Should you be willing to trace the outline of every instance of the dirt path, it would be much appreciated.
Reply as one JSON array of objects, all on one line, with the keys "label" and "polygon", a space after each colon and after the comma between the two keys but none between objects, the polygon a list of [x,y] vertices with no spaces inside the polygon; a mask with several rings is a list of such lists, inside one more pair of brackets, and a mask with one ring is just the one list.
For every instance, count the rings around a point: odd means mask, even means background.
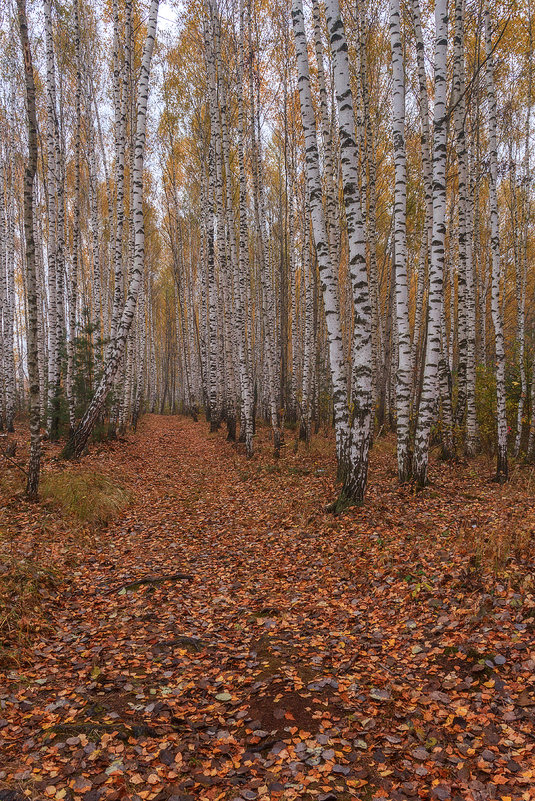
[{"label": "dirt path", "polygon": [[[222,435],[207,436],[206,424],[150,415],[117,454],[118,468],[129,471],[136,501],[84,553],[60,599],[45,600],[51,630],[35,644],[28,664],[8,674],[0,689],[1,799],[15,801],[20,797],[95,800],[139,799],[286,799],[535,798],[534,662],[532,586],[513,587],[488,580],[455,539],[463,529],[507,520],[500,488],[486,488],[476,476],[462,484],[468,497],[460,497],[457,468],[441,468],[440,487],[417,499],[396,487],[390,459],[377,454],[368,506],[336,519],[320,510],[332,481],[332,461],[319,446],[304,455],[246,460],[225,443]],[[518,515],[525,517],[531,501],[518,491]],[[157,580],[128,589],[122,586],[146,577]],[[180,573],[193,577],[158,581]]]}]

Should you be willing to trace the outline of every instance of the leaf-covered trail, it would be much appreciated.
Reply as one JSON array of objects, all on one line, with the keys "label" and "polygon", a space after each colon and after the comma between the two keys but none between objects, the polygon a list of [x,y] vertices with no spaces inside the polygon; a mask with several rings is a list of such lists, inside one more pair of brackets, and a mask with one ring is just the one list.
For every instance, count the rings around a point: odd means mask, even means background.
[{"label": "leaf-covered trail", "polygon": [[[137,434],[112,452],[118,468],[129,475],[136,501],[83,552],[61,597],[45,601],[51,629],[35,642],[28,664],[8,673],[2,690],[0,786],[31,798],[104,799],[286,799],[407,798],[526,799],[534,797],[534,603],[531,584],[515,589],[485,577],[462,546],[462,531],[486,525],[491,532],[512,517],[505,498],[524,522],[532,501],[519,490],[500,488],[464,474],[461,494],[458,467],[440,466],[439,487],[416,498],[395,484],[392,457],[376,449],[367,506],[335,518],[321,511],[332,483],[332,462],[320,447],[276,461],[260,456],[249,462],[224,442],[223,433],[208,436],[206,424],[173,417],[146,416]],[[126,589],[123,585],[146,577],[159,580]],[[192,580],[171,577],[191,573]]]}]

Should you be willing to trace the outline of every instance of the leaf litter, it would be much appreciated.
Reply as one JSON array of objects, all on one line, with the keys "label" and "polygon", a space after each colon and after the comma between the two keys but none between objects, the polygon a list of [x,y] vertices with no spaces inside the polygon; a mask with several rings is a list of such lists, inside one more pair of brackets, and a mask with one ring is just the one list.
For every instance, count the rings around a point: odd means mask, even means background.
[{"label": "leaf litter", "polygon": [[505,487],[489,484],[472,465],[433,463],[434,484],[419,494],[397,485],[391,443],[376,443],[366,505],[334,517],[323,510],[335,490],[331,443],[319,440],[297,454],[289,445],[280,461],[270,458],[267,432],[259,430],[260,453],[250,462],[224,441],[223,432],[208,436],[205,425],[174,417],[148,416],[126,441],[100,449],[85,460],[84,469],[103,466],[122,475],[134,500],[109,526],[84,537],[73,537],[66,523],[49,511],[20,503],[7,505],[11,550],[47,552],[55,557],[55,585],[42,587],[38,616],[15,661],[5,663],[0,688],[0,800],[37,799],[163,801],[253,801],[257,799],[503,799],[532,799],[535,770],[535,605],[530,548],[515,551],[514,527],[528,543],[534,529],[531,495],[521,479]]}]

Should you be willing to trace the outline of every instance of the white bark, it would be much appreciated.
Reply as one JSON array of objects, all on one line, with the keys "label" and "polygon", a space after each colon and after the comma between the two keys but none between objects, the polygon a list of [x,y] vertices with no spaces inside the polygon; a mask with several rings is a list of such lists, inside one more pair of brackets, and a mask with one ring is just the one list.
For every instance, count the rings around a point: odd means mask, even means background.
[{"label": "white bark", "polygon": [[498,162],[497,141],[496,98],[494,80],[494,61],[492,47],[490,12],[487,4],[484,11],[485,27],[486,80],[488,111],[489,158],[490,163],[489,178],[489,195],[491,238],[491,313],[495,336],[497,421],[497,460],[496,481],[503,482],[508,479],[507,430],[505,376],[505,355],[502,313],[500,299],[501,262],[497,188]]},{"label": "white bark", "polygon": [[395,174],[394,205],[394,239],[396,324],[397,328],[398,362],[396,376],[396,421],[398,476],[402,483],[410,478],[410,453],[409,446],[410,424],[410,411],[412,388],[411,340],[410,333],[407,264],[406,223],[406,210],[407,190],[405,136],[405,84],[403,50],[401,37],[400,8],[400,0],[390,0],[390,27],[392,58],[393,96],[393,127]]},{"label": "white bark", "polygon": [[446,186],[447,86],[447,31],[448,25],[447,0],[435,0],[435,63],[434,67],[435,83],[434,130],[433,137],[433,220],[429,282],[429,301],[426,352],[422,391],[416,429],[413,463],[413,474],[420,486],[427,484],[429,437],[435,413],[438,384],[438,370],[441,348],[441,317],[443,298],[443,281],[445,246]]},{"label": "white bark", "polygon": [[349,73],[349,64],[344,26],[340,13],[338,0],[326,0],[326,9],[331,51],[333,60],[335,92],[338,116],[344,201],[349,253],[349,271],[352,285],[353,305],[351,424],[349,464],[343,491],[351,501],[362,502],[367,482],[368,458],[373,423],[372,412],[372,365],[371,310],[366,263],[366,240],[363,224],[359,189],[358,160],[353,102]]},{"label": "white bark", "polygon": [[333,396],[334,418],[338,463],[344,474],[349,457],[349,430],[348,397],[345,376],[338,294],[335,268],[330,257],[323,205],[315,118],[312,99],[306,37],[304,23],[302,0],[292,0],[292,17],[296,48],[301,117],[305,139],[305,160],[307,189],[319,270],[328,337],[329,356]]}]

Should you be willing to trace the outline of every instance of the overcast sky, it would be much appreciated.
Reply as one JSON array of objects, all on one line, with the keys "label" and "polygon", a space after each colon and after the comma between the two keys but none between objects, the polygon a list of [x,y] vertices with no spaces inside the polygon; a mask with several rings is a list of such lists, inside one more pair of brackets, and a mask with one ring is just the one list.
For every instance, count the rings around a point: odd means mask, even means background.
[{"label": "overcast sky", "polygon": [[165,2],[160,2],[158,18],[158,28],[161,30],[169,30],[176,26],[178,11],[176,7],[172,7],[169,3],[164,1]]}]

